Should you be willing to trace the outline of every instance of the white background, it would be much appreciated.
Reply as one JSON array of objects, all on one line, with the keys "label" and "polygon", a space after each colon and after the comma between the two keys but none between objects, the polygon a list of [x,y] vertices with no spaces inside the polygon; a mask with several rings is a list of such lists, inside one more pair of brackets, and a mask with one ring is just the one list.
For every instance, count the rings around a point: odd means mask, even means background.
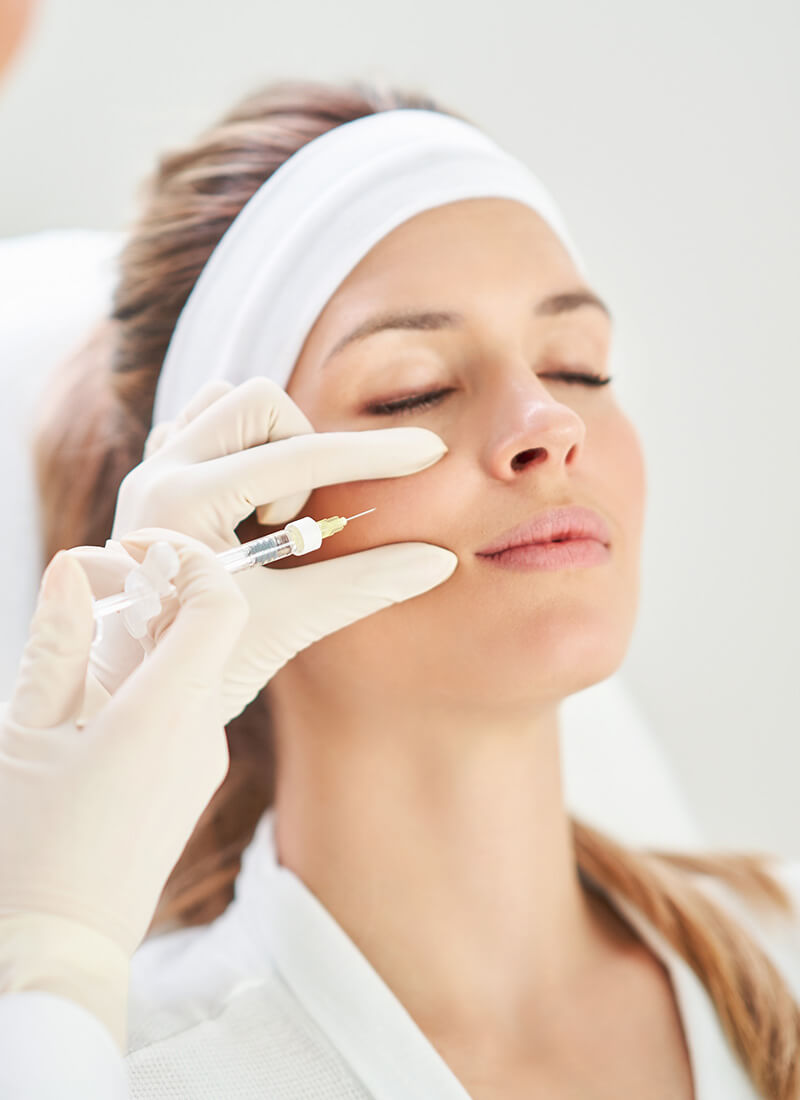
[{"label": "white background", "polygon": [[371,77],[427,91],[481,126],[540,175],[559,201],[598,290],[612,305],[617,329],[617,393],[644,441],[649,484],[640,617],[622,676],[661,739],[687,792],[690,805],[714,843],[800,856],[800,650],[795,629],[800,611],[798,573],[800,364],[798,355],[800,132],[799,7],[795,0],[687,0],[661,5],[631,0],[499,0],[487,5],[415,0],[394,4],[349,0],[317,5],[229,0],[44,0],[22,54],[0,91],[0,237],[49,227],[123,228],[134,207],[136,188],[159,151],[184,142],[226,110],[239,95],[277,78],[345,79]]}]

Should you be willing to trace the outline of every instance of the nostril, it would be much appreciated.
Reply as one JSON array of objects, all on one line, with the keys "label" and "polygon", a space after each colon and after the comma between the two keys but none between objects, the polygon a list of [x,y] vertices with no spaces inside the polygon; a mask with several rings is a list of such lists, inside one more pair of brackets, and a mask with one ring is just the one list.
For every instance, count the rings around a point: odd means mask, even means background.
[{"label": "nostril", "polygon": [[512,469],[517,470],[529,464],[542,450],[542,448],[533,448],[520,452],[514,456],[511,462]]}]

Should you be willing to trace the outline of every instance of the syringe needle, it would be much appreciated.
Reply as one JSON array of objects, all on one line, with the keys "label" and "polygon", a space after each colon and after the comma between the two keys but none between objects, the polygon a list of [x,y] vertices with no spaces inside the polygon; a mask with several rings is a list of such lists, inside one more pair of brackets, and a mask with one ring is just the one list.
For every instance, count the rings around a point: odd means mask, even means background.
[{"label": "syringe needle", "polygon": [[345,518],[347,523],[354,519],[370,513],[376,510],[376,508],[372,508],[368,510],[350,517]]}]

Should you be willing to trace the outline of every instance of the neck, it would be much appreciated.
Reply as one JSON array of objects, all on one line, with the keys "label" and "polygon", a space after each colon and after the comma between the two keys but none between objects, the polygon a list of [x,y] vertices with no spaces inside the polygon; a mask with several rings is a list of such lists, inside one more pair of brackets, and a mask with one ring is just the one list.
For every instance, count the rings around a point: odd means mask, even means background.
[{"label": "neck", "polygon": [[277,739],[276,842],[279,862],[293,871],[322,902],[427,1035],[446,1028],[459,1035],[486,1034],[488,1025],[505,1041],[513,1042],[517,1030],[547,1017],[548,1007],[568,1001],[603,951],[602,919],[582,888],[575,863],[570,821],[563,799],[557,707],[502,717],[435,705],[419,706],[419,698],[372,706],[368,690],[355,701],[327,698],[287,668],[269,693]]}]

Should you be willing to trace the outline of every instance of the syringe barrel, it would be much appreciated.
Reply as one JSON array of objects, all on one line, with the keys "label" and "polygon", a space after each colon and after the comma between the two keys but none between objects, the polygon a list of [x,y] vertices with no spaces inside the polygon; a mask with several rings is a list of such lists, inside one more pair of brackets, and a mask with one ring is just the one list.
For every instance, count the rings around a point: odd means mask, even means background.
[{"label": "syringe barrel", "polygon": [[290,535],[284,530],[248,543],[217,555],[217,560],[223,564],[228,572],[235,573],[243,569],[249,568],[254,565],[266,565],[295,553],[295,546]]}]

